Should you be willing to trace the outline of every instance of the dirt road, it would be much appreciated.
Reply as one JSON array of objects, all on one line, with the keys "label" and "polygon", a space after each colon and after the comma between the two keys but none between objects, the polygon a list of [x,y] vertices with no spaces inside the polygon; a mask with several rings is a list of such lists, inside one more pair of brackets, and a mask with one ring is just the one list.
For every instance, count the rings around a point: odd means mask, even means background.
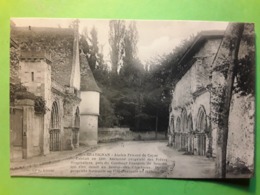
[{"label": "dirt road", "polygon": [[183,155],[183,153],[179,152],[172,148],[166,146],[167,143],[163,141],[133,141],[129,142],[123,142],[104,144],[100,144],[98,148],[80,155],[75,158],[53,163],[30,168],[15,170],[14,175],[40,176],[77,177],[152,177],[175,178],[210,178],[214,177],[214,160],[199,156]]}]

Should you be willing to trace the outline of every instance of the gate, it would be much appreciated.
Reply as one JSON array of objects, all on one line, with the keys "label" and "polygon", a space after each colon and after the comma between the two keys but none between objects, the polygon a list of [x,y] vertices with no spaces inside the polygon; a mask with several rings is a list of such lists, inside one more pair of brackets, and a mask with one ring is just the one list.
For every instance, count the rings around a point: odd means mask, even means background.
[{"label": "gate", "polygon": [[23,142],[23,109],[21,108],[11,107],[10,110],[10,135],[11,153],[11,158],[24,158],[23,151],[23,144],[26,144],[24,143]]},{"label": "gate", "polygon": [[51,129],[50,132],[50,151],[59,151],[60,149],[60,130],[58,129]]},{"label": "gate", "polygon": [[51,117],[51,122],[50,127],[51,127],[49,132],[50,134],[50,151],[59,151],[61,149],[60,144],[60,117],[59,113],[58,104],[56,101],[54,101],[52,106]]}]

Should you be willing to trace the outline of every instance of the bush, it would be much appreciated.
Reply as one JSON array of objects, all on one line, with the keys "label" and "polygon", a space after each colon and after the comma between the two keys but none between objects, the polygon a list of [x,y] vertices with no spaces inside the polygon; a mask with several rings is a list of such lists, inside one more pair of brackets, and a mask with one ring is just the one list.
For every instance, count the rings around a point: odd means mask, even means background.
[{"label": "bush", "polygon": [[27,91],[26,87],[25,87],[20,83],[18,84],[10,84],[10,100],[12,104],[15,100],[15,99],[20,100],[25,99],[29,99],[34,101],[34,109],[36,113],[38,113],[45,114],[48,109],[46,106],[46,102],[41,96],[37,96],[32,93]]},{"label": "bush", "polygon": [[38,113],[45,114],[48,109],[46,106],[46,101],[41,97],[39,96],[38,95],[34,101],[35,102],[34,107],[35,112]]}]

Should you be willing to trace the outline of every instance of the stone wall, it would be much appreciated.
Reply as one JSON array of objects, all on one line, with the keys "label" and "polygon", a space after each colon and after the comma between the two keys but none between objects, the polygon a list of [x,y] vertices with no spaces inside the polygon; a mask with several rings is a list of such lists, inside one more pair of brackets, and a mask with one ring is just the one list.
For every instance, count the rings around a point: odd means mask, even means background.
[{"label": "stone wall", "polygon": [[93,145],[97,144],[98,140],[98,125],[99,107],[99,103],[100,93],[95,91],[83,91],[81,92],[81,96],[80,109],[80,116],[81,120],[80,125],[80,130],[79,134],[80,140],[80,144],[85,145]]},{"label": "stone wall", "polygon": [[[44,138],[43,140],[44,132],[44,125],[43,114],[39,114],[35,113],[34,108],[34,101],[32,100],[25,99],[21,100],[16,100],[14,109],[18,108],[22,110],[21,114],[22,120],[22,128],[20,129],[22,136],[23,137],[20,137],[22,145],[18,152],[18,148],[11,145],[11,159],[18,157],[19,158],[29,158],[35,156],[37,156],[43,154],[43,144]],[[13,116],[12,112],[10,115],[11,123],[14,123],[19,121],[12,121],[13,117]],[[11,133],[11,141],[13,135]]]},{"label": "stone wall", "polygon": [[[255,45],[254,24],[245,24],[241,41],[239,47],[238,60],[234,67],[235,77],[234,82],[232,87],[233,91],[232,91],[229,114],[228,123],[227,156],[226,154],[227,166],[227,171],[231,172],[237,170],[242,172],[247,169],[253,170],[254,160],[254,138],[255,108],[254,88],[255,80],[254,76],[255,72]],[[229,54],[230,48],[225,46],[230,43],[230,37],[224,37],[223,44],[220,48],[218,55],[214,64],[214,70],[212,74],[212,86],[213,90],[212,97],[213,104],[212,108],[212,112],[216,112],[221,121],[219,123],[219,118],[215,118],[218,120],[212,120],[213,136],[213,147],[215,146],[220,154],[215,152],[214,154],[217,158],[219,162],[223,161],[221,153],[222,151],[222,145],[225,140],[223,134],[217,137],[217,131],[220,130],[225,131],[226,124],[223,123],[224,120],[222,116],[226,116],[225,110],[221,108],[226,105],[224,105],[221,98],[224,90],[226,90],[226,94],[229,94],[227,88],[229,89],[229,83],[232,80],[225,76],[226,70],[222,68],[226,61],[233,61]],[[227,29],[227,36],[234,33],[238,34],[240,29],[237,23],[237,27],[230,25]],[[232,42],[236,42],[237,36],[231,37]],[[217,106],[215,106],[217,101]],[[220,163],[216,165],[219,166]]]},{"label": "stone wall", "polygon": [[97,115],[99,115],[99,102],[100,96],[99,92],[91,91],[82,91],[81,94],[81,98],[82,100],[80,104],[80,109],[82,114]]},{"label": "stone wall", "polygon": [[[171,105],[171,110],[169,124],[169,132],[171,136],[168,138],[175,142],[174,145],[177,149],[182,149],[188,151],[192,153],[201,153],[205,155],[207,152],[212,153],[212,139],[210,129],[210,99],[211,97],[210,92],[211,76],[210,78],[211,70],[211,65],[215,55],[221,42],[220,38],[217,39],[208,40],[202,45],[201,49],[192,57],[196,59],[195,60],[188,71],[185,73],[175,86]],[[202,108],[205,114],[206,127],[205,130],[198,129],[198,123],[199,112]],[[199,148],[202,143],[203,147],[203,152],[198,152],[200,149]],[[188,116],[192,122],[188,123]],[[180,122],[176,121],[180,119]],[[170,137],[174,136],[175,138]]]},{"label": "stone wall", "polygon": [[47,90],[51,91],[50,90],[50,86],[49,86],[51,81],[49,75],[50,77],[50,65],[49,65],[42,60],[37,60],[37,59],[33,61],[27,60],[29,61],[21,60],[20,63],[21,69],[19,75],[20,73],[21,82],[27,89],[30,92],[36,95],[37,96],[41,96],[44,98],[46,94]]},{"label": "stone wall", "polygon": [[221,41],[221,39],[214,39],[212,40],[208,40],[203,46],[195,55],[193,58],[196,58],[196,60],[191,66],[191,67],[180,80],[179,80],[174,89],[173,96],[172,104],[172,109],[174,109],[174,107],[182,107],[188,104],[193,102],[193,94],[199,91],[200,89],[205,88],[211,83],[210,80],[210,75],[211,65],[218,48]]},{"label": "stone wall", "polygon": [[[131,129],[127,128],[99,128],[98,131],[98,142],[101,143],[111,142],[120,141],[137,141],[154,140],[156,139],[156,135],[154,131],[144,132],[134,132],[129,130]],[[168,138],[165,136],[165,132],[158,132],[157,135],[157,139],[160,140],[164,140]]]},{"label": "stone wall", "polygon": [[254,110],[256,105],[254,104],[255,100],[251,95],[245,96],[239,96],[238,94],[234,94],[232,98],[229,121],[229,132],[228,136],[227,155],[227,160],[231,166],[238,166],[239,164],[243,164],[252,169],[254,164],[254,139],[255,131],[254,133],[255,114]]},{"label": "stone wall", "polygon": [[20,69],[19,74],[21,81],[22,85],[26,87],[29,92],[31,92],[37,96],[41,96],[46,102],[46,106],[48,110],[44,116],[43,123],[44,127],[43,134],[43,141],[42,146],[43,154],[48,154],[49,152],[49,132],[50,114],[52,103],[51,81],[51,65],[46,63],[45,60],[39,59],[28,59],[26,60],[21,60],[20,63],[21,71]]},{"label": "stone wall", "polygon": [[[239,60],[248,57],[249,61],[242,66],[238,74],[246,72],[243,76],[243,80],[241,80],[239,84],[241,85],[241,81],[243,82],[242,85],[246,87],[246,89],[240,86],[239,90],[234,93],[232,97],[230,109],[229,126],[228,142],[227,149],[227,160],[232,167],[241,166],[246,166],[252,171],[254,166],[255,128],[255,99],[254,95],[255,75],[255,43],[254,24],[245,24],[244,29],[243,36],[240,45],[238,56]],[[236,78],[234,86],[237,86],[237,80]]]},{"label": "stone wall", "polygon": [[83,145],[96,145],[98,141],[98,116],[88,115],[81,114],[80,130],[79,134],[80,138],[80,144]]}]

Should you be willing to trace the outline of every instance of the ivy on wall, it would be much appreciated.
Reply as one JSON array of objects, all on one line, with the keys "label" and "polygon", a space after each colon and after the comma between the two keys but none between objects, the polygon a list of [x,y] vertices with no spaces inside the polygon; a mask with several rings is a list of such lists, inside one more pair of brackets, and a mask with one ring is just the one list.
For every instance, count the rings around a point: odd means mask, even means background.
[{"label": "ivy on wall", "polygon": [[47,112],[49,110],[46,105],[46,101],[42,98],[44,97],[34,95],[33,93],[27,91],[26,87],[25,87],[20,83],[16,84],[10,84],[10,101],[11,105],[14,105],[15,100],[28,99],[33,100],[34,102],[34,109],[36,113],[41,114],[46,114],[46,110]]}]

